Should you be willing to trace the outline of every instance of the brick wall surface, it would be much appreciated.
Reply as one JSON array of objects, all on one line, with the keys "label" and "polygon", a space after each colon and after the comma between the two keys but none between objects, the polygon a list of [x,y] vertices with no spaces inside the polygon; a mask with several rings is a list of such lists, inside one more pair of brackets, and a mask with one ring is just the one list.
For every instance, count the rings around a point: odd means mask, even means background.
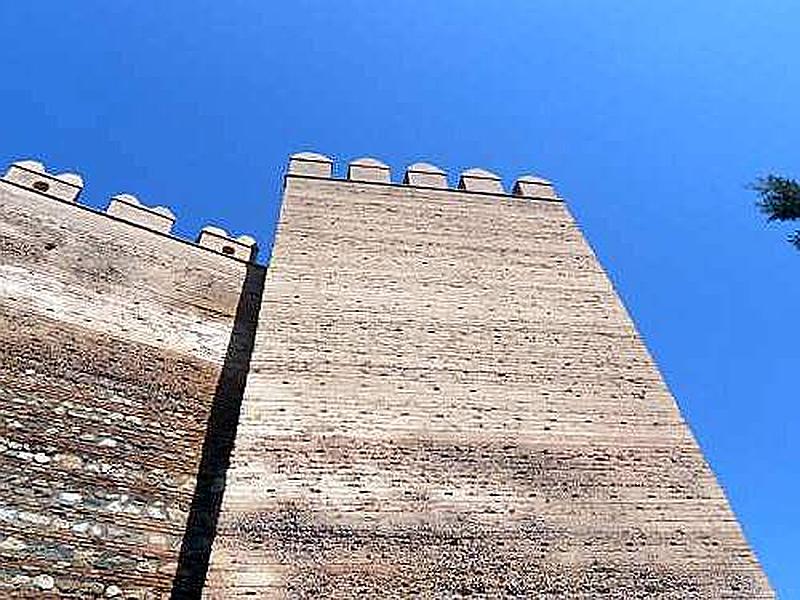
[{"label": "brick wall surface", "polygon": [[272,260],[205,594],[207,598],[507,597],[530,598],[773,598],[772,592],[721,491],[644,346],[603,271],[562,203],[466,192],[289,176]]},{"label": "brick wall surface", "polygon": [[245,263],[127,224],[100,213],[0,182],[0,525],[0,598],[110,597],[148,599],[169,597],[193,496],[209,416],[214,403],[223,401],[219,385],[247,267]]}]

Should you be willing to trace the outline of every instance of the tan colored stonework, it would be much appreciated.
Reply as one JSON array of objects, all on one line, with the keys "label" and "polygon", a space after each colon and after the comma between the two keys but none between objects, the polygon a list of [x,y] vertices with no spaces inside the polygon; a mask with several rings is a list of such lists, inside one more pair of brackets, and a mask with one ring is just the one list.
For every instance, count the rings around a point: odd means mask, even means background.
[{"label": "tan colored stonework", "polygon": [[287,179],[279,230],[268,275],[247,387],[205,593],[206,598],[458,598],[773,598],[772,592],[707,464],[614,290],[562,202],[291,175]]},{"label": "tan colored stonework", "polygon": [[167,598],[171,594],[213,404],[227,401],[220,383],[248,265],[210,251],[5,182],[0,182],[0,598]]},{"label": "tan colored stonework", "polygon": [[199,598],[245,598],[573,598],[748,599],[774,596],[717,483],[604,272],[549,182],[533,175],[519,179],[510,197],[496,174],[480,169],[464,171],[457,190],[447,189],[446,173],[427,163],[412,164],[403,185],[391,184],[389,167],[373,159],[354,160],[345,181],[331,180],[332,160],[319,154],[299,153],[290,160],[279,230],[263,298],[264,268],[254,264],[255,240],[206,226],[194,244],[169,235],[173,214],[123,193],[105,214],[78,204],[84,181],[74,173],[51,174],[36,160],[14,163],[0,181],[0,598]]}]

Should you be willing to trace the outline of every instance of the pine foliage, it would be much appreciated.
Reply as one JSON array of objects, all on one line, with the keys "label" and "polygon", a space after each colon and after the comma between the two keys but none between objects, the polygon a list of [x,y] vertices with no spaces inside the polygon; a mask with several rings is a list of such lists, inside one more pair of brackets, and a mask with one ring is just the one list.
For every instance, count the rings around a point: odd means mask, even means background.
[{"label": "pine foliage", "polygon": [[[751,187],[760,195],[756,205],[767,217],[767,221],[791,221],[800,220],[800,183],[792,179],[769,175],[757,180]],[[788,239],[796,248],[800,249],[800,231],[795,231]]]}]

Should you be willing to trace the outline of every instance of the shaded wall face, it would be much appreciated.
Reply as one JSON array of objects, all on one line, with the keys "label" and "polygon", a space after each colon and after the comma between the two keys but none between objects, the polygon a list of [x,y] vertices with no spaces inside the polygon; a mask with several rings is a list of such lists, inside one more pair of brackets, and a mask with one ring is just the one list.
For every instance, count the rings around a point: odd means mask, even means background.
[{"label": "shaded wall face", "polygon": [[57,595],[82,598],[122,593],[125,597],[159,598],[170,592],[192,497],[209,413],[215,397],[246,267],[243,263],[0,182],[0,475],[0,597]]},{"label": "shaded wall face", "polygon": [[772,594],[723,496],[644,347],[596,259],[562,204],[486,195],[289,177],[275,245],[206,592],[208,598],[269,597],[318,598],[391,597],[563,597],[766,598]]}]

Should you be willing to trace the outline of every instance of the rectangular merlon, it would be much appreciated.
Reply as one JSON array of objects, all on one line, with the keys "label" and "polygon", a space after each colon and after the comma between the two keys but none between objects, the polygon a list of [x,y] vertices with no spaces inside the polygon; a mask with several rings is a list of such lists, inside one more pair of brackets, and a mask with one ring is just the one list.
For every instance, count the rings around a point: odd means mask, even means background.
[{"label": "rectangular merlon", "polygon": [[307,152],[295,153],[290,158],[288,172],[291,175],[304,175],[308,176],[330,178],[332,175],[332,159],[321,154]]},{"label": "rectangular merlon", "polygon": [[348,167],[348,179],[355,181],[390,183],[391,177],[389,166],[373,158],[361,158],[351,162]]},{"label": "rectangular merlon", "polygon": [[428,187],[442,189],[448,188],[447,174],[441,169],[428,163],[416,163],[411,165],[407,168],[404,180],[405,184],[418,187]]},{"label": "rectangular merlon", "polygon": [[541,178],[533,176],[523,176],[516,181],[513,191],[514,195],[529,198],[555,200],[561,200],[556,192],[551,182]]},{"label": "rectangular merlon", "polygon": [[459,188],[468,191],[482,193],[503,194],[505,193],[499,176],[483,169],[475,168],[466,170],[462,173],[459,183]]},{"label": "rectangular merlon", "polygon": [[72,173],[65,173],[57,175],[48,174],[41,163],[26,160],[15,163],[10,166],[2,178],[5,181],[26,189],[68,202],[76,202],[83,188],[83,181],[79,175]]},{"label": "rectangular merlon", "polygon": [[253,260],[257,252],[257,247],[256,242],[252,237],[245,235],[235,238],[222,228],[211,226],[206,226],[201,231],[197,241],[198,245],[228,256],[249,262]]},{"label": "rectangular merlon", "polygon": [[113,197],[106,211],[109,215],[160,233],[169,234],[175,221],[175,217],[170,210],[164,207],[148,207],[141,204],[136,197],[128,194],[121,194]]}]

